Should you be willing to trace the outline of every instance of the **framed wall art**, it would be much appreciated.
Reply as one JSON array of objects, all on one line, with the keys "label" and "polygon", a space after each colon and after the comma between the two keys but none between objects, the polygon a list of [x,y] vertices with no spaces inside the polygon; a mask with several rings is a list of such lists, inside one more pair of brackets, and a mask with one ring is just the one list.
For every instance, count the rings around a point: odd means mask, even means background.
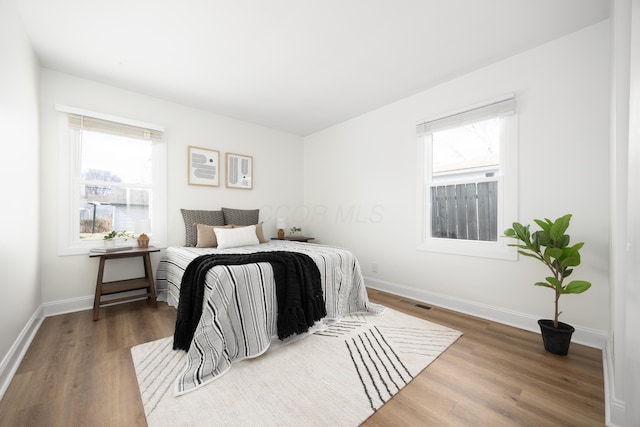
[{"label": "framed wall art", "polygon": [[218,187],[220,182],[219,173],[220,166],[219,151],[193,146],[188,146],[188,183],[191,185],[197,185]]},{"label": "framed wall art", "polygon": [[250,156],[232,153],[226,153],[226,185],[228,188],[247,189],[253,189],[253,181],[252,177],[253,173],[253,158]]}]

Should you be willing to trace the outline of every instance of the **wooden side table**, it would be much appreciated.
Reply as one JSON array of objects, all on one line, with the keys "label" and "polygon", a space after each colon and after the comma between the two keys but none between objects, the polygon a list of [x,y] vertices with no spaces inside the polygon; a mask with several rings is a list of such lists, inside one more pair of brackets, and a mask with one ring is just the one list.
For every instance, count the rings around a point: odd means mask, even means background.
[{"label": "wooden side table", "polygon": [[[153,247],[147,248],[135,248],[119,251],[104,253],[90,253],[90,257],[99,257],[100,261],[97,278],[95,296],[93,310],[93,321],[98,320],[100,306],[117,302],[139,299],[146,294],[138,294],[112,299],[105,301],[101,301],[101,296],[134,290],[146,289],[146,293],[147,299],[152,301],[154,307],[157,307],[156,293],[155,288],[150,257],[150,253],[160,251],[160,249]],[[108,282],[103,281],[104,270],[106,260],[111,259],[126,258],[141,257],[144,264],[145,277]]]},{"label": "wooden side table", "polygon": [[270,238],[273,240],[285,240],[290,241],[307,242],[315,239],[314,237],[296,236],[288,236],[281,239],[280,239],[276,237]]}]

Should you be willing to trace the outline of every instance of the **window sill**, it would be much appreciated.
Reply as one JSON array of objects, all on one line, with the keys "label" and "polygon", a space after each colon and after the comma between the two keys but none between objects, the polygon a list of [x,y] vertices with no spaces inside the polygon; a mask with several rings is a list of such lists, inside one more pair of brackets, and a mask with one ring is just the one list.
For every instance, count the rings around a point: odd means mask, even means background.
[{"label": "window sill", "polygon": [[423,251],[468,256],[516,261],[518,253],[515,247],[511,247],[501,242],[474,241],[440,238],[437,239],[431,238],[417,244],[416,250]]}]

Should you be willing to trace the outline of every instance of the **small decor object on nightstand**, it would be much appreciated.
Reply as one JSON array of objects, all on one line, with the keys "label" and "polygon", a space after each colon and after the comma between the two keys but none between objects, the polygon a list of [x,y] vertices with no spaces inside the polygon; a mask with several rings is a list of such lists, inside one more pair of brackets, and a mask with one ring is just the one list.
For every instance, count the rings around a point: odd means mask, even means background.
[{"label": "small decor object on nightstand", "polygon": [[290,229],[290,235],[292,236],[296,236],[300,235],[302,230],[300,227],[295,226]]},{"label": "small decor object on nightstand", "polygon": [[110,233],[106,234],[103,238],[105,248],[115,248],[116,239],[121,238],[125,243],[128,239],[133,237],[133,234],[129,233],[125,230],[126,231],[117,232],[113,229]]},{"label": "small decor object on nightstand", "polygon": [[105,235],[103,239],[104,239],[104,243],[105,247],[109,248],[115,246],[115,238],[117,237],[117,233],[114,229],[113,231]]},{"label": "small decor object on nightstand", "polygon": [[285,236],[285,232],[284,230],[286,227],[286,222],[284,218],[278,218],[276,223],[276,227],[278,230],[278,238],[279,240],[283,240]]},{"label": "small decor object on nightstand", "polygon": [[139,248],[148,248],[150,239],[146,233],[150,232],[151,228],[150,221],[146,219],[142,220],[137,220],[135,227],[136,231],[139,235],[137,240]]}]

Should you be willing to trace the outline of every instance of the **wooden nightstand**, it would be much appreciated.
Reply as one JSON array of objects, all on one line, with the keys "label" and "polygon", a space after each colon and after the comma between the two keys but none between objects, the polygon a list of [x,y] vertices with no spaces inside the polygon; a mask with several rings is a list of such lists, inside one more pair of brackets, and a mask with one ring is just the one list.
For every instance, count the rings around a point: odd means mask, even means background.
[{"label": "wooden nightstand", "polygon": [[[133,290],[146,289],[146,294],[147,298],[152,301],[153,305],[157,308],[156,294],[150,258],[150,253],[160,251],[160,249],[153,247],[146,248],[134,248],[120,251],[104,253],[90,253],[89,257],[99,257],[100,261],[97,278],[95,296],[93,310],[93,321],[98,320],[100,306],[117,302],[139,299],[146,295],[144,294],[139,294],[118,298],[112,299],[102,302],[101,299],[102,295],[108,295]],[[103,282],[104,269],[106,260],[110,259],[127,258],[132,257],[142,257],[144,265],[145,277],[108,282]]]},{"label": "wooden nightstand", "polygon": [[283,240],[290,241],[307,242],[315,239],[314,237],[296,236],[288,236],[281,239],[280,239],[276,237],[272,238],[272,240]]}]

